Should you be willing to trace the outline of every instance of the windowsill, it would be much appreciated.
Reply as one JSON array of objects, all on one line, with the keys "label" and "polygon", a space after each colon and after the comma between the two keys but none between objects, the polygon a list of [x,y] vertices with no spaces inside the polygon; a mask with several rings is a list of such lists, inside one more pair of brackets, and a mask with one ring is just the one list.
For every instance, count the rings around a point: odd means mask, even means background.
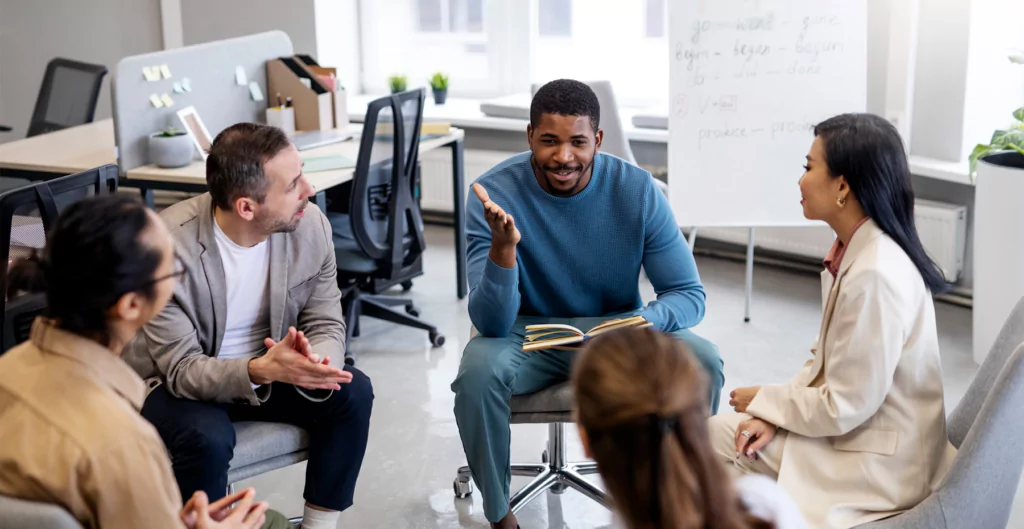
[{"label": "windowsill", "polygon": [[[428,90],[424,119],[449,122],[452,126],[467,129],[478,129],[525,133],[528,120],[487,116],[480,109],[481,99],[461,98],[448,98],[445,105],[434,105]],[[969,164],[965,162],[951,162],[922,156],[912,155],[908,158],[912,174],[956,183],[973,187],[969,174]],[[651,113],[651,109],[625,107],[619,109],[624,125],[626,137],[632,141],[667,144],[669,135],[668,130],[662,129],[636,127],[632,125],[632,117],[641,112]],[[347,104],[350,120],[357,122],[363,121],[368,103],[381,96],[367,95],[349,96]]]}]

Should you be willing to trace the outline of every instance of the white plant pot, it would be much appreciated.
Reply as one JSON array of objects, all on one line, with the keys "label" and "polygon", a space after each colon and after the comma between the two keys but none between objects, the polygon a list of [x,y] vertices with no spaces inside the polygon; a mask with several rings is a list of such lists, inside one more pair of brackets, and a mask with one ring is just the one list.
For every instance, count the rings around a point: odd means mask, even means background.
[{"label": "white plant pot", "polygon": [[1016,304],[1024,295],[1024,201],[1024,156],[1012,151],[987,156],[978,161],[974,210],[973,243],[974,270],[972,327],[973,333],[973,355],[976,362],[982,364],[1005,321]]},{"label": "white plant pot", "polygon": [[183,134],[167,137],[154,133],[149,136],[148,145],[149,162],[163,168],[176,168],[189,165],[195,156],[196,148],[189,134]]}]

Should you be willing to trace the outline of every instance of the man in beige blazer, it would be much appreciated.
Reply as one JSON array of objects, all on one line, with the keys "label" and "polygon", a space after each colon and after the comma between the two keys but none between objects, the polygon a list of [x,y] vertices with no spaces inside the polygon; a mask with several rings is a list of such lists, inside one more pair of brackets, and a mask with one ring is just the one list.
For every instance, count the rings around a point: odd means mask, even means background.
[{"label": "man in beige blazer", "polygon": [[127,358],[152,388],[141,412],[156,427],[171,454],[175,475],[184,498],[201,489],[213,500],[225,496],[227,472],[235,444],[233,421],[289,422],[307,429],[310,437],[305,492],[304,529],[335,528],[339,511],[349,508],[366,447],[373,396],[370,380],[356,368],[344,367],[345,335],[330,227],[323,213],[308,200],[315,192],[302,173],[302,159],[282,130],[244,122],[225,129],[214,141],[207,160],[208,193],[174,205],[163,212],[187,271],[166,308],[140,334]]},{"label": "man in beige blazer", "polygon": [[[829,271],[822,272],[823,317],[818,339],[801,371],[788,383],[736,390],[737,396],[750,389],[757,393],[750,401],[736,404],[741,413],[712,416],[710,430],[716,450],[736,473],[760,473],[776,478],[797,502],[811,527],[837,529],[852,527],[905,511],[926,498],[944,475],[956,454],[946,435],[941,369],[932,297],[907,254],[869,218],[855,232],[846,249],[835,279]],[[779,428],[772,439],[755,453],[738,453],[736,448],[758,432],[746,430],[752,416]]]}]

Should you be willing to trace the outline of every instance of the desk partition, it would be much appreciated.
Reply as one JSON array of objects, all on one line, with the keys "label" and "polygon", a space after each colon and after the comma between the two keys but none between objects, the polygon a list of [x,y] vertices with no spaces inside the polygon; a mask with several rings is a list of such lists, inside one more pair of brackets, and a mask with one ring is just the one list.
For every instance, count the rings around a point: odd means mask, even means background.
[{"label": "desk partition", "polygon": [[[169,126],[184,128],[176,114],[182,109],[192,105],[212,138],[228,126],[240,122],[263,122],[268,97],[265,61],[294,54],[290,38],[282,30],[263,33],[123,58],[115,67],[111,84],[114,129],[120,175],[124,176],[132,169],[149,164],[148,149],[148,136]],[[162,105],[156,106],[152,96]],[[172,106],[165,106],[168,98]]]}]

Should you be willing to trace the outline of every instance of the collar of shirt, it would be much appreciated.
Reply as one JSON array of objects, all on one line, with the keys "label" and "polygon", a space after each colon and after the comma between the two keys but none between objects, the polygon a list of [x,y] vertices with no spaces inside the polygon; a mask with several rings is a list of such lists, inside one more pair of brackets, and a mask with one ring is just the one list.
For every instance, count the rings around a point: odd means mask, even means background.
[{"label": "collar of shirt", "polygon": [[[837,237],[824,260],[824,264],[827,270],[832,274],[833,278],[837,276],[843,256],[845,255],[846,247]],[[850,239],[857,231],[869,218],[867,215],[856,224],[851,232]]]},{"label": "collar of shirt", "polygon": [[33,322],[30,338],[31,342],[43,352],[57,355],[80,365],[87,370],[90,378],[112,389],[126,400],[137,410],[141,410],[146,394],[145,382],[118,356],[113,354],[109,349],[90,339],[57,328],[51,320],[40,317]]}]

